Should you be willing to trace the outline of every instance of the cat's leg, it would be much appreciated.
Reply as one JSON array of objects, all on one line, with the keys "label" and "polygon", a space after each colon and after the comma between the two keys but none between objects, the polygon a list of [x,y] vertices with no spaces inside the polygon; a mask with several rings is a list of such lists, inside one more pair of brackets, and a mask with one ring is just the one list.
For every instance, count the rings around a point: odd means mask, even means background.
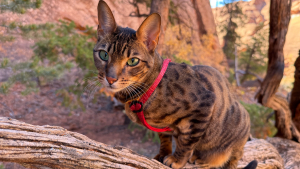
[{"label": "cat's leg", "polygon": [[204,153],[200,151],[194,150],[194,152],[192,156],[189,160],[189,163],[199,165],[204,165],[202,164],[208,165],[211,167],[219,167],[224,166],[225,163],[229,161],[229,160],[232,155],[232,151],[233,150],[229,149],[222,152],[211,152],[213,151],[206,152]]},{"label": "cat's leg", "polygon": [[[209,120],[206,120],[204,117],[210,118],[210,112],[205,112],[205,116],[203,112],[200,117],[199,114],[195,114],[195,116],[189,116],[191,117],[181,119],[176,126],[176,128],[173,133],[176,143],[176,148],[174,154],[166,157],[165,158],[163,163],[166,165],[171,167],[175,169],[180,168],[182,168],[187,162],[192,155],[195,148],[200,139],[203,135],[206,130],[207,129],[205,129]],[[196,110],[199,111],[200,113],[200,110]],[[195,113],[196,111],[192,112]]]},{"label": "cat's leg", "polygon": [[236,169],[238,164],[238,161],[242,158],[243,154],[243,147],[239,147],[241,148],[235,149],[233,150],[231,156],[229,160],[222,168],[223,169]]},{"label": "cat's leg", "polygon": [[182,134],[179,135],[174,137],[176,140],[176,149],[173,155],[166,156],[163,163],[168,166],[175,169],[181,168],[185,165],[192,154],[196,144],[199,140],[200,136],[198,137],[191,137],[191,135],[182,133]]},{"label": "cat's leg", "polygon": [[160,148],[159,154],[158,154],[153,158],[156,159],[158,161],[163,162],[164,157],[168,156],[168,155],[172,154],[172,135],[166,135],[162,133],[158,133],[160,140],[161,143]]},{"label": "cat's leg", "polygon": [[200,152],[196,150],[194,150],[193,155],[190,157],[189,162],[189,163],[198,165],[205,164],[206,164],[205,161],[204,162],[201,158],[201,152]]}]

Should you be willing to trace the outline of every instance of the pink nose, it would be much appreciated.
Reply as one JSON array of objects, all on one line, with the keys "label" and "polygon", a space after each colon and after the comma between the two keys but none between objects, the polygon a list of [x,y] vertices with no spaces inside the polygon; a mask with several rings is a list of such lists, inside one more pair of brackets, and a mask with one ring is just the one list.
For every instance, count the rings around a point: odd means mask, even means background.
[{"label": "pink nose", "polygon": [[106,76],[106,78],[107,80],[110,85],[117,81],[117,79]]}]

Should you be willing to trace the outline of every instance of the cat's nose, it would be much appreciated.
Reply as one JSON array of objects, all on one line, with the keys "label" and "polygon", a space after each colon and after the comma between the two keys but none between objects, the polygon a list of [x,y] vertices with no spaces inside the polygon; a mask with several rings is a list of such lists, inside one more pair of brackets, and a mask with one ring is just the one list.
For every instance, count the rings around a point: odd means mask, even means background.
[{"label": "cat's nose", "polygon": [[116,83],[117,79],[110,77],[106,76],[106,78],[109,84],[112,85],[115,81]]}]

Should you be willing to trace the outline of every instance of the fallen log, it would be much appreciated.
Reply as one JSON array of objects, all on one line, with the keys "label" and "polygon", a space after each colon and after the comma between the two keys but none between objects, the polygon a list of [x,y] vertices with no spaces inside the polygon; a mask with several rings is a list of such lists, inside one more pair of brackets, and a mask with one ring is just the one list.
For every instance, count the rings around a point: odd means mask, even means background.
[{"label": "fallen log", "polygon": [[[0,117],[0,161],[7,162],[16,162],[28,168],[85,168],[141,168],[141,169],[152,168],[168,169],[168,167],[153,159],[148,158],[138,154],[127,148],[119,146],[114,147],[94,141],[83,135],[78,133],[68,131],[62,127],[50,126],[38,126],[29,124],[13,119],[4,117]],[[283,161],[275,147],[263,139],[254,139],[246,143],[244,150],[244,156],[239,162],[238,168],[242,168],[255,159],[259,161],[258,169],[266,168],[275,169],[283,168]],[[195,168],[205,169],[210,167],[206,166],[199,166],[188,164],[184,167],[188,169]]]}]

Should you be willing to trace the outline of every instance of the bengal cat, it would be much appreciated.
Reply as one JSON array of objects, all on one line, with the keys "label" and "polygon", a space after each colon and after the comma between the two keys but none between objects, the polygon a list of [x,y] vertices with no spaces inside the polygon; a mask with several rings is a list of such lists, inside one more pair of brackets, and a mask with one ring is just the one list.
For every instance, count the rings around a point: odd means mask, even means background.
[{"label": "bengal cat", "polygon": [[[233,169],[237,168],[237,163],[243,154],[243,148],[249,136],[250,130],[250,121],[248,113],[239,102],[233,93],[227,80],[214,68],[207,66],[189,66],[185,64],[179,64],[171,62],[168,67],[161,81],[153,93],[143,107],[144,115],[147,122],[152,126],[158,128],[169,127],[172,131],[159,133],[159,137],[161,141],[160,151],[154,158],[160,161],[164,164],[173,168],[181,168],[188,162],[198,164],[203,163],[208,164],[212,167],[220,167],[228,169]],[[155,13],[150,15],[141,25],[137,31],[130,28],[124,28],[117,25],[110,9],[104,1],[100,1],[98,5],[98,41],[94,48],[94,59],[95,65],[99,72],[98,77],[103,86],[108,90],[115,94],[116,98],[125,104],[126,115],[134,122],[141,124],[136,114],[131,111],[128,103],[132,101],[137,100],[147,91],[157,77],[162,67],[163,59],[155,50],[158,43],[161,25],[161,20],[160,15]],[[176,142],[176,150],[172,155],[172,136]],[[256,161],[248,164],[248,168],[256,168]]]}]

